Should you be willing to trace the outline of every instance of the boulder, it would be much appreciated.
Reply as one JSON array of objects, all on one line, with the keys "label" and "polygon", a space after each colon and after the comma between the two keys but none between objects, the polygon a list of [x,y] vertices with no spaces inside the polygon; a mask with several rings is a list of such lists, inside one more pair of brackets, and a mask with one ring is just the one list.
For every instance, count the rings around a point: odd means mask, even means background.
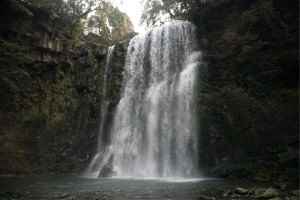
[{"label": "boulder", "polygon": [[300,190],[294,190],[291,192],[293,196],[295,196],[300,197]]},{"label": "boulder", "polygon": [[223,193],[223,197],[228,197],[232,195],[232,191],[230,190],[228,190]]},{"label": "boulder", "polygon": [[235,193],[241,195],[245,195],[249,193],[249,190],[241,187],[239,187],[235,189]]},{"label": "boulder", "polygon": [[275,183],[274,186],[279,189],[281,190],[285,190],[287,187],[287,183],[281,182],[277,183]]},{"label": "boulder", "polygon": [[198,200],[216,200],[216,198],[214,197],[212,197],[204,195],[200,195],[198,198]]},{"label": "boulder", "polygon": [[264,199],[269,199],[274,198],[279,196],[279,192],[276,189],[272,188],[268,188],[268,189],[263,192],[264,193],[256,192],[255,190],[255,198]]},{"label": "boulder", "polygon": [[277,197],[269,199],[270,200],[283,200],[279,197]]}]

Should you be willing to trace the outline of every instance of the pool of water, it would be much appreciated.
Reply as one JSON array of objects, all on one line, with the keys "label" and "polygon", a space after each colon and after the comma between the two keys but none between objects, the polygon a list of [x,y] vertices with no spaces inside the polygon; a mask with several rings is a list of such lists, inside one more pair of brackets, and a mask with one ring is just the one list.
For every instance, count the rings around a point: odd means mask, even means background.
[{"label": "pool of water", "polygon": [[24,195],[21,199],[40,199],[62,199],[75,200],[79,199],[100,200],[105,199],[122,200],[137,199],[142,200],[147,199],[156,200],[160,199],[165,200],[197,200],[202,193],[210,188],[216,188],[224,186],[224,184],[221,180],[213,179],[193,178],[189,179],[175,178],[165,178],[161,179],[153,178],[138,178],[126,177],[120,178],[116,177],[112,178],[108,178],[90,179],[82,177],[69,176],[57,177],[59,176],[47,177],[40,176],[38,177],[8,178],[0,178],[0,193],[5,193],[10,192]]}]

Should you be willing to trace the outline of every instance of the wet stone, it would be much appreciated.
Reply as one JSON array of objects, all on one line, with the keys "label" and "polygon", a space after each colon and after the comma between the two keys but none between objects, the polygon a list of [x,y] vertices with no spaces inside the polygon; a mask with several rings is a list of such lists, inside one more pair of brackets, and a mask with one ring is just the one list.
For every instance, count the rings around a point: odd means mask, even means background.
[{"label": "wet stone", "polygon": [[299,197],[300,195],[300,190],[294,190],[291,192],[293,196],[295,196]]},{"label": "wet stone", "polygon": [[249,193],[249,190],[241,187],[239,187],[235,189],[235,193],[241,195],[245,195]]},{"label": "wet stone", "polygon": [[279,196],[279,192],[275,189],[273,188],[269,188],[266,190],[261,194],[259,194],[255,196],[256,198],[265,199],[269,199],[274,198]]},{"label": "wet stone", "polygon": [[214,197],[212,197],[204,195],[200,195],[198,198],[198,200],[216,200],[216,198]]}]

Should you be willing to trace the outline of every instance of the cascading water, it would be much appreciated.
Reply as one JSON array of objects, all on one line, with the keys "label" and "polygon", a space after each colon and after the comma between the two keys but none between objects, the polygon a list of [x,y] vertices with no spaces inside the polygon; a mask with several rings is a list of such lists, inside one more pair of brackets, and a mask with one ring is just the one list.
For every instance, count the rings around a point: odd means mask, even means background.
[{"label": "cascading water", "polygon": [[101,114],[100,133],[99,131],[100,134],[98,138],[98,152],[103,150],[105,146],[105,144],[103,141],[103,135],[105,131],[108,131],[105,128],[105,126],[107,122],[107,116],[109,104],[109,96],[107,91],[108,89],[108,83],[111,73],[111,64],[113,56],[114,50],[115,50],[115,46],[112,46],[108,48],[108,50],[106,60],[106,64],[104,70],[104,74],[102,90],[102,97],[101,110]]},{"label": "cascading water", "polygon": [[[117,107],[114,118],[112,128],[110,133],[111,139],[111,144],[100,154],[96,155],[94,160],[99,160],[97,172],[101,171],[106,162],[111,159],[114,172],[116,176],[125,177],[190,177],[199,175],[198,170],[198,140],[194,96],[195,98],[195,85],[197,78],[197,73],[201,58],[201,54],[198,49],[194,26],[190,22],[175,21],[153,30],[143,35],[138,35],[132,39],[128,48],[126,62],[124,71],[123,90],[122,97]],[[96,158],[101,155],[101,159]]]},{"label": "cascading water", "polygon": [[109,104],[109,97],[107,93],[109,77],[111,74],[111,64],[115,47],[116,46],[112,46],[108,48],[105,67],[104,70],[103,77],[102,96],[101,109],[100,124],[99,129],[98,144],[97,153],[89,165],[85,173],[86,176],[91,177],[98,177],[100,173],[101,170],[108,161],[109,157],[109,156],[106,151],[106,145],[104,141],[103,140],[105,131],[107,131],[106,127],[105,126],[108,120],[107,117],[108,108]]}]

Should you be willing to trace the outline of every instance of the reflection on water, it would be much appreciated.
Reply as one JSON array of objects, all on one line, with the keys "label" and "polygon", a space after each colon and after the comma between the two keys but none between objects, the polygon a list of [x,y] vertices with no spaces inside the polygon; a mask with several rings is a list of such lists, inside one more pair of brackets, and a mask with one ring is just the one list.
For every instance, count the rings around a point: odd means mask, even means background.
[{"label": "reflection on water", "polygon": [[120,178],[116,177],[112,178],[94,179],[90,179],[79,177],[28,177],[24,178],[0,178],[0,194],[6,192],[16,192],[26,196],[27,198],[22,199],[63,199],[64,194],[67,197],[73,196],[75,197],[65,199],[72,199],[76,200],[81,198],[76,198],[77,195],[91,195],[91,198],[82,198],[83,199],[111,199],[115,200],[144,199],[163,199],[186,200],[193,200],[197,198],[201,192],[207,188],[215,187],[224,184],[220,181],[215,179],[191,178],[192,179],[169,178],[160,179],[154,178],[148,178],[138,179],[129,177],[125,178]]}]

